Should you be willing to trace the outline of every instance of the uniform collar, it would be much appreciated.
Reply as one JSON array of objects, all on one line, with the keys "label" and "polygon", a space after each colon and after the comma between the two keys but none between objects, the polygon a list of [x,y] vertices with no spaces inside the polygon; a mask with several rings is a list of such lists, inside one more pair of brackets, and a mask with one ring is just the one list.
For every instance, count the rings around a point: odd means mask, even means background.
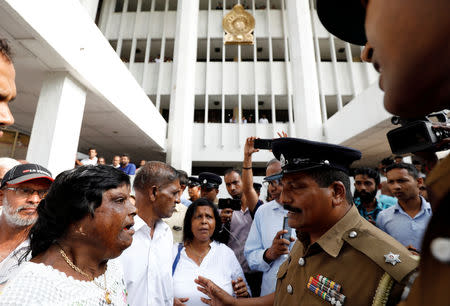
[{"label": "uniform collar", "polygon": [[358,210],[354,204],[350,209],[343,218],[342,218],[330,229],[323,235],[319,239],[317,242],[323,250],[333,257],[337,257],[345,241],[342,238],[343,234],[352,228],[354,228],[357,223],[360,222],[360,216]]}]

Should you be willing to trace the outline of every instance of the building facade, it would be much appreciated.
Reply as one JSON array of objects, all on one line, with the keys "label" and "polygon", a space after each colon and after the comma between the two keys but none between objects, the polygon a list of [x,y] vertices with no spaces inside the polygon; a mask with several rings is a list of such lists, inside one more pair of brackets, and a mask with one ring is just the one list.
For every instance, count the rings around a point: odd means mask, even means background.
[{"label": "building facade", "polygon": [[[353,146],[363,151],[363,164],[373,165],[391,153],[384,133],[391,128],[390,116],[382,107],[382,95],[377,86],[377,74],[371,65],[360,62],[360,46],[350,45],[330,35],[320,24],[312,0],[73,0],[26,2],[15,0],[0,0],[0,36],[7,38],[16,52],[14,60],[17,72],[18,99],[11,107],[17,122],[11,129],[30,136],[26,159],[45,165],[57,173],[72,166],[75,152],[86,152],[89,147],[94,147],[109,159],[116,153],[130,152],[133,160],[165,160],[175,167],[194,174],[205,169],[218,169],[239,165],[243,156],[243,146],[247,137],[273,138],[283,130],[290,136]],[[239,3],[255,18],[254,45],[225,45],[222,20]],[[256,168],[262,168],[273,155],[269,152],[260,152],[254,156]]]},{"label": "building facade", "polygon": [[[236,164],[242,160],[242,148],[246,137],[254,135],[263,138],[277,137],[277,132],[285,131],[291,136],[334,142],[333,135],[326,132],[328,120],[377,81],[377,74],[371,65],[360,62],[360,47],[346,43],[330,35],[319,22],[314,6],[314,1],[272,0],[103,0],[100,10],[99,28],[154,104],[169,124],[167,161],[179,168],[190,169],[190,162],[195,169],[207,166],[224,166]],[[255,18],[254,45],[224,45],[224,32],[222,20],[236,4],[240,4]],[[255,157],[257,162],[267,161],[271,154],[261,154]],[[381,95],[377,92],[371,99],[373,103],[381,103]],[[181,69],[183,77],[176,76]]]}]

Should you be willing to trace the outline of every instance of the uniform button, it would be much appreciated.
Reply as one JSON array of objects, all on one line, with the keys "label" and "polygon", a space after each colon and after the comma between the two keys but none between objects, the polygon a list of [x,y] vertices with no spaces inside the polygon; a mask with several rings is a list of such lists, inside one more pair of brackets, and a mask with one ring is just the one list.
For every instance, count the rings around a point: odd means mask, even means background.
[{"label": "uniform button", "polygon": [[352,238],[358,237],[356,236],[358,235],[356,231],[352,231],[349,233],[349,237]]},{"label": "uniform button", "polygon": [[305,260],[302,256],[298,261],[298,263],[300,266],[304,266],[305,264]]},{"label": "uniform button", "polygon": [[290,294],[294,293],[293,292],[293,287],[289,284],[287,287],[287,292]]}]

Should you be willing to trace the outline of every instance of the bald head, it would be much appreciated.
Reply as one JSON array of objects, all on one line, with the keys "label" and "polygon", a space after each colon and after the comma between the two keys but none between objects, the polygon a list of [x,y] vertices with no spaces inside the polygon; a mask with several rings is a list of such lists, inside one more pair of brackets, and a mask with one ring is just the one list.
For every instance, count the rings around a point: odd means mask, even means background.
[{"label": "bald head", "polygon": [[6,173],[7,172],[15,166],[19,165],[20,163],[16,160],[11,158],[5,157],[1,158],[0,159],[0,180],[3,179],[3,178]]},{"label": "bald head", "polygon": [[169,165],[165,163],[157,161],[151,161],[142,166],[137,173],[134,182],[133,186],[136,191],[143,192],[148,189],[152,186],[163,186],[171,183],[179,179],[177,170]]}]

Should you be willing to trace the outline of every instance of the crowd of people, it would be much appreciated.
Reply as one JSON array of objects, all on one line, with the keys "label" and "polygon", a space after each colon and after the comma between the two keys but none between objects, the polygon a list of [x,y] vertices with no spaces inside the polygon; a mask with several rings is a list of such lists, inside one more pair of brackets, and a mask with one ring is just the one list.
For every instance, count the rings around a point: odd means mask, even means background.
[{"label": "crowd of people", "polygon": [[[41,165],[0,157],[0,204],[0,305],[239,305],[450,305],[450,296],[445,292],[450,282],[450,234],[448,225],[450,192],[450,158],[439,161],[433,152],[417,152],[413,163],[404,163],[401,156],[382,160],[378,169],[350,167],[363,155],[353,148],[283,136],[272,141],[273,159],[267,162],[264,182],[271,201],[260,198],[260,186],[254,183],[252,157],[260,151],[255,146],[255,137],[246,138],[242,167],[229,169],[222,173],[205,172],[192,176],[165,163],[156,161],[142,163],[137,170],[127,154],[115,156],[110,166],[90,148],[88,158],[76,162],[76,166],[53,177],[50,171]],[[440,0],[396,2],[382,0],[364,1],[316,0],[318,15],[326,29],[341,39],[364,46],[362,59],[373,63],[381,73],[380,85],[386,92],[384,101],[387,110],[404,117],[415,118],[450,107],[449,61],[447,56],[449,51],[449,2]],[[15,122],[7,104],[16,97],[14,68],[6,40],[0,40],[0,122],[4,127]],[[220,184],[225,184],[229,198],[217,199]],[[354,176],[354,192],[351,191],[350,176]],[[412,32],[417,43],[410,44]],[[188,198],[181,197],[187,187]]]},{"label": "crowd of people", "polygon": [[[120,155],[114,155],[113,159],[109,165],[113,166],[113,167],[118,169],[129,175],[134,176],[137,170],[148,162],[145,160],[140,160],[138,168],[134,163],[131,162],[130,154],[124,153]],[[105,157],[101,156],[97,157],[98,154],[96,148],[88,148],[88,156],[85,158],[80,160],[76,159],[75,162],[75,166],[92,165],[107,165]]]}]

